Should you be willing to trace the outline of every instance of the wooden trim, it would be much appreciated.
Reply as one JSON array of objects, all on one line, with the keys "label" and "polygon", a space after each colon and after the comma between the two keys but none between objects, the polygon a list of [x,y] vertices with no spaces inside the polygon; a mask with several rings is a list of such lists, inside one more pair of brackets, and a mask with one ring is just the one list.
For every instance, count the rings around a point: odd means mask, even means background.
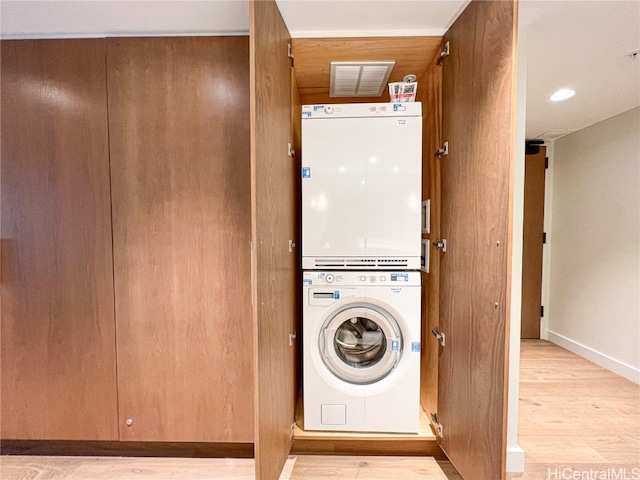
[{"label": "wooden trim", "polygon": [[435,439],[431,440],[422,439],[410,440],[395,440],[339,439],[306,439],[302,440],[295,440],[290,454],[320,454],[343,455],[377,455],[386,456],[390,455],[407,456],[431,456],[439,460],[447,460],[445,456]]},{"label": "wooden trim", "polygon": [[47,441],[25,440],[0,440],[0,449],[3,455],[35,455],[58,456],[104,456],[149,457],[181,457],[204,458],[221,458],[225,457],[238,458],[253,458],[253,443],[211,443],[177,442],[129,442],[107,441]]}]

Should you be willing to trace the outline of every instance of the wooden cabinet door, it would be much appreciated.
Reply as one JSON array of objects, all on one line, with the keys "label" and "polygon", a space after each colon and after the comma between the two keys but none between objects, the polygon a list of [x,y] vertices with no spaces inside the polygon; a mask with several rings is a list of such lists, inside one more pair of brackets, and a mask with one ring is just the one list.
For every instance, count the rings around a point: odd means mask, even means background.
[{"label": "wooden cabinet door", "polygon": [[507,343],[510,294],[512,175],[514,133],[516,41],[517,14],[516,3],[511,1],[474,1],[462,13],[445,35],[444,42],[450,42],[450,56],[443,61],[443,140],[449,142],[449,154],[441,159],[441,236],[447,240],[446,253],[440,253],[440,327],[446,336],[446,345],[442,350],[439,363],[438,420],[443,425],[442,448],[463,477],[470,480],[496,480],[504,477],[506,448]]},{"label": "wooden cabinet door", "polygon": [[1,70],[1,219],[2,256],[1,359],[1,437],[5,439],[92,440],[114,440],[118,438],[109,169],[104,40],[38,40],[2,41]]},{"label": "wooden cabinet door", "polygon": [[195,37],[183,38],[109,39],[107,61],[112,191],[120,437],[121,441],[253,442],[253,341],[250,299],[250,183],[249,130],[249,46],[247,37]]},{"label": "wooden cabinet door", "polygon": [[291,447],[291,425],[294,419],[295,399],[295,355],[288,335],[295,329],[296,311],[296,251],[290,252],[289,241],[296,239],[295,222],[296,203],[295,188],[298,178],[295,160],[287,155],[287,143],[293,143],[291,115],[291,64],[286,52],[290,37],[274,0],[250,0],[251,94],[251,182],[253,259],[252,264],[254,337],[255,347],[255,441],[256,479],[277,480]]}]

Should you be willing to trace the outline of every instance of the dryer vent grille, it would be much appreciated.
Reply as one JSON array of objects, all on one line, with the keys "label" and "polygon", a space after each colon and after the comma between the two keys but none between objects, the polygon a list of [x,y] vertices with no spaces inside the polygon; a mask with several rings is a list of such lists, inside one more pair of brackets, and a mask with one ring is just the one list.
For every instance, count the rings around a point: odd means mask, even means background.
[{"label": "dryer vent grille", "polygon": [[395,269],[396,268],[409,268],[410,259],[404,258],[386,258],[382,259],[358,258],[317,258],[313,260],[315,268],[338,268],[336,269],[352,268],[356,269],[383,268]]}]

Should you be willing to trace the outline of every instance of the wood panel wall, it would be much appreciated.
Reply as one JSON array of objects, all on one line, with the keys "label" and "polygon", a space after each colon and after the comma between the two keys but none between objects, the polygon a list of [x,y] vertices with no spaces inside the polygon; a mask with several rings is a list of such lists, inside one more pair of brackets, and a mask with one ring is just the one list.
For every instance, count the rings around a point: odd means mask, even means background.
[{"label": "wood panel wall", "polygon": [[114,440],[118,438],[108,147],[104,40],[67,40],[31,41],[2,41],[1,72],[1,173],[2,301],[1,438],[8,439]]},{"label": "wood panel wall", "polygon": [[430,256],[429,274],[421,273],[423,299],[422,304],[422,325],[421,382],[420,397],[421,405],[430,419],[432,413],[437,413],[438,381],[438,361],[440,350],[440,343],[431,332],[433,328],[439,328],[439,296],[440,280],[439,276],[440,250],[433,247],[432,243],[440,238],[440,159],[433,154],[442,146],[442,67],[436,64],[437,52],[418,81],[418,100],[422,102],[423,122],[423,166],[422,200],[430,199],[430,234],[423,234],[423,239],[429,240]]},{"label": "wood panel wall", "polygon": [[109,126],[113,199],[113,226],[115,293],[117,326],[120,439],[129,441],[244,442],[253,441],[253,351],[250,297],[250,191],[248,37],[170,38],[110,39],[108,45]]},{"label": "wood panel wall", "polygon": [[289,241],[297,239],[296,222],[296,192],[299,175],[295,160],[287,155],[287,143],[293,143],[292,121],[291,64],[287,54],[290,36],[274,0],[250,0],[251,152],[253,270],[252,274],[255,357],[255,417],[256,431],[255,442],[256,478],[263,480],[277,480],[291,448],[291,439],[295,407],[295,350],[289,345],[289,334],[296,328],[297,296],[296,271],[298,247],[289,253]]},{"label": "wood panel wall", "polygon": [[440,325],[446,336],[446,344],[440,357],[438,416],[445,429],[440,445],[464,479],[495,480],[504,478],[506,447],[507,343],[510,294],[511,220],[513,146],[514,140],[515,80],[517,4],[509,1],[472,1],[455,22],[443,39],[451,44],[451,55],[444,60],[443,83],[443,140],[449,141],[449,155],[440,162],[442,183],[441,234],[447,241],[447,252],[441,255],[440,276]]}]

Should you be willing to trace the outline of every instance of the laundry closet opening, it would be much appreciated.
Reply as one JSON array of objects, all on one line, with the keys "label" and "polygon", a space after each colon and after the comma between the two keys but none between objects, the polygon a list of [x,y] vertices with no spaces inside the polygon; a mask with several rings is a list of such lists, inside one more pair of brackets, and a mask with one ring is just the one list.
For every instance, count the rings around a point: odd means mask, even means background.
[{"label": "laundry closet opening", "polygon": [[[441,146],[442,102],[441,98],[442,68],[438,63],[443,46],[441,37],[378,37],[362,38],[292,39],[292,118],[296,167],[301,176],[296,179],[298,231],[297,245],[302,245],[303,226],[302,215],[302,185],[305,163],[305,144],[302,140],[302,106],[371,103],[392,105],[386,84],[381,97],[330,97],[331,62],[357,62],[386,61],[395,63],[387,82],[401,82],[406,75],[415,74],[418,84],[416,100],[422,119],[416,135],[422,159],[419,179],[407,178],[407,182],[418,181],[419,203],[430,206],[429,222],[421,225],[420,240],[428,263],[421,268],[420,260],[397,258],[373,266],[342,259],[324,259],[311,266],[299,257],[297,347],[297,401],[293,453],[353,453],[444,456],[436,441],[439,340],[430,333],[438,328],[438,287],[439,257],[430,246],[433,239],[439,238],[439,165],[434,154]],[[305,395],[313,395],[313,388],[303,389],[305,366],[304,351],[316,348],[315,362],[324,362],[327,371],[346,384],[377,388],[400,367],[399,352],[393,349],[414,350],[419,377],[419,428],[415,433],[398,418],[398,411],[404,407],[391,404],[377,407],[386,414],[375,419],[373,431],[351,431],[345,424],[354,424],[353,412],[346,412],[344,405],[323,404],[305,412]],[[360,300],[362,293],[356,283],[376,284],[374,295],[367,294],[367,303]],[[420,328],[412,333],[403,318],[411,315],[420,316]],[[406,285],[401,294],[408,297],[398,299],[396,276],[401,271]],[[309,313],[318,317],[311,327],[305,319]],[[348,130],[342,140],[347,149],[350,141]],[[415,305],[419,312],[406,312],[408,304]],[[341,309],[330,306],[337,301],[347,305]],[[312,336],[314,345],[308,345],[311,328],[315,329]],[[385,422],[385,417],[397,419],[391,423]],[[313,428],[322,421],[323,429]],[[411,135],[403,143],[411,141]]]}]

